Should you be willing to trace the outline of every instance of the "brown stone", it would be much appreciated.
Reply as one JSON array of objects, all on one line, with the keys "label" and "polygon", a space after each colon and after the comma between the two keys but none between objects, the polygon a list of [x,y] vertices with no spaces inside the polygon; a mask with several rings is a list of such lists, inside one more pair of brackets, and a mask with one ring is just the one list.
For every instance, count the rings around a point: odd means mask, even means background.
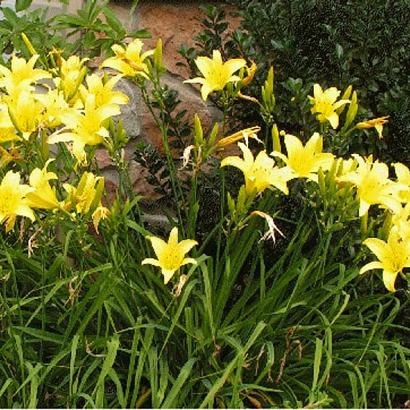
[{"label": "brown stone", "polygon": [[[184,58],[178,54],[178,50],[183,43],[188,47],[195,47],[195,42],[194,38],[203,28],[200,21],[205,17],[204,13],[199,7],[200,4],[205,4],[205,2],[189,2],[185,1],[177,2],[173,2],[158,0],[144,1],[137,7],[137,20],[138,28],[147,28],[151,33],[153,38],[144,40],[148,48],[154,48],[159,37],[163,42],[163,55],[164,63],[170,73],[179,75],[184,79],[188,79],[190,74],[188,69],[184,66],[177,65],[179,62],[185,63]],[[229,29],[234,30],[239,26],[240,18],[235,16],[236,8],[228,5],[222,5],[225,12],[227,20],[230,25]]]}]

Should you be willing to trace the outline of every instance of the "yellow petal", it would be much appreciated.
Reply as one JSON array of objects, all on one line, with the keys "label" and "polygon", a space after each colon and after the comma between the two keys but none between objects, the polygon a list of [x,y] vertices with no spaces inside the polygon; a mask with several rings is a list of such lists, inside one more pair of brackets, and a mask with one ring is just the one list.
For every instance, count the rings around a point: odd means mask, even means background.
[{"label": "yellow petal", "polygon": [[378,261],[374,261],[367,264],[362,267],[359,272],[360,275],[363,274],[368,271],[378,269],[383,269],[383,265],[379,262]]},{"label": "yellow petal", "polygon": [[179,251],[184,255],[190,251],[194,246],[198,245],[198,242],[194,240],[188,239],[186,240],[182,240],[178,245],[178,251]]},{"label": "yellow petal", "polygon": [[145,259],[140,263],[143,265],[149,264],[154,266],[158,266],[159,268],[160,264],[159,261],[155,259],[151,258],[147,258]]},{"label": "yellow petal", "polygon": [[105,67],[114,69],[118,71],[126,76],[134,76],[135,72],[130,65],[125,62],[122,60],[115,57],[111,57],[106,60],[102,63],[101,67]]},{"label": "yellow petal", "polygon": [[284,138],[285,144],[287,151],[288,155],[288,159],[290,157],[296,156],[303,148],[302,142],[295,136],[290,134],[286,134]]},{"label": "yellow petal", "polygon": [[205,81],[201,89],[201,96],[204,101],[206,101],[208,96],[213,90]]},{"label": "yellow petal", "polygon": [[161,238],[150,236],[148,236],[147,239],[150,240],[151,243],[155,253],[158,259],[162,255],[167,248],[168,244],[163,240]]},{"label": "yellow petal", "polygon": [[211,71],[212,61],[209,57],[205,57],[201,56],[195,60],[196,66],[197,64],[198,69],[205,78],[208,77]]},{"label": "yellow petal", "polygon": [[380,261],[382,261],[387,258],[389,254],[389,250],[388,245],[384,241],[377,238],[368,238],[362,243],[365,245],[374,253],[379,260]]},{"label": "yellow petal", "polygon": [[33,211],[29,206],[25,205],[21,205],[17,207],[16,212],[17,215],[26,217],[33,221],[35,220],[35,216]]},{"label": "yellow petal", "polygon": [[395,281],[397,277],[398,273],[391,272],[384,270],[383,273],[383,281],[386,288],[388,290],[391,292],[395,292]]},{"label": "yellow petal", "polygon": [[245,173],[248,168],[246,167],[245,163],[240,157],[231,156],[224,158],[221,162],[220,167],[228,166],[232,166],[235,167],[239,169],[243,172]]},{"label": "yellow petal", "polygon": [[162,269],[162,273],[164,277],[164,284],[167,284],[170,280],[174,274],[176,270]]},{"label": "yellow petal", "polygon": [[341,107],[345,105],[350,103],[350,100],[340,100],[333,104],[334,111],[335,110],[336,110]]},{"label": "yellow petal", "polygon": [[394,163],[393,166],[394,167],[396,176],[399,181],[406,184],[410,185],[410,172],[408,167],[401,163]]},{"label": "yellow petal", "polygon": [[195,78],[187,80],[184,80],[183,83],[195,83],[204,84],[205,80],[205,79],[201,77],[197,77]]},{"label": "yellow petal", "polygon": [[323,91],[320,85],[318,84],[314,84],[314,98],[316,99],[322,96],[323,92]]},{"label": "yellow petal", "polygon": [[[246,66],[246,62],[244,59],[238,58],[240,59],[230,59],[223,65],[229,70],[230,74],[232,74],[242,68]],[[239,80],[234,80],[237,81]]]},{"label": "yellow petal", "polygon": [[331,87],[327,89],[324,92],[329,103],[333,104],[334,101],[339,97],[340,93],[340,91],[335,87]]},{"label": "yellow petal", "polygon": [[56,133],[52,134],[47,138],[47,142],[48,144],[52,144],[60,142],[68,142],[72,141],[76,138],[77,134],[69,132],[64,132],[62,133]]},{"label": "yellow petal", "polygon": [[335,112],[328,116],[327,115],[327,119],[331,125],[333,129],[336,129],[338,127],[339,123],[339,116]]},{"label": "yellow petal", "polygon": [[178,229],[177,227],[173,227],[171,231],[169,236],[168,245],[176,246],[178,243]]}]

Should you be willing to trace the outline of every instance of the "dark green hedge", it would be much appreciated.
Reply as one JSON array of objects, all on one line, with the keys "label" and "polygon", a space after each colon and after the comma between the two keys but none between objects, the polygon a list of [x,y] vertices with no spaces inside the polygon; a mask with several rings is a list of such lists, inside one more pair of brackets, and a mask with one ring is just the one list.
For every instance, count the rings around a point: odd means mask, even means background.
[{"label": "dark green hedge", "polygon": [[369,108],[374,116],[390,115],[390,123],[386,130],[387,155],[393,159],[408,163],[410,148],[410,3],[406,0],[272,0],[231,0],[240,7],[243,18],[242,30],[246,30],[252,38],[250,42],[259,61],[263,60],[274,64],[278,81],[283,81],[289,77],[300,78],[305,82],[319,82],[326,86],[334,85],[344,89],[350,83],[358,90],[361,104]]}]

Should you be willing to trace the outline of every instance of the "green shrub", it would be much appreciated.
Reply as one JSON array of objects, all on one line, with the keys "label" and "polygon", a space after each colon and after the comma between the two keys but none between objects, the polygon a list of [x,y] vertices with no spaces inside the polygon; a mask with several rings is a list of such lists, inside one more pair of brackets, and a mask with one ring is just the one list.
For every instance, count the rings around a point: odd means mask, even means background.
[{"label": "green shrub", "polygon": [[[386,130],[387,150],[383,152],[384,157],[407,162],[410,149],[410,113],[409,106],[410,84],[410,55],[407,50],[410,39],[410,3],[403,1],[366,0],[362,1],[278,0],[232,0],[231,2],[240,7],[243,20],[240,31],[233,36],[233,43],[244,47],[236,47],[237,52],[243,52],[251,58],[255,58],[262,67],[273,64],[277,76],[278,94],[288,93],[283,83],[290,77],[302,79],[305,85],[315,81],[328,86],[334,85],[342,89],[351,84],[357,89],[360,101],[375,116],[390,115],[390,123]],[[288,110],[285,106],[283,113],[287,114]]]}]

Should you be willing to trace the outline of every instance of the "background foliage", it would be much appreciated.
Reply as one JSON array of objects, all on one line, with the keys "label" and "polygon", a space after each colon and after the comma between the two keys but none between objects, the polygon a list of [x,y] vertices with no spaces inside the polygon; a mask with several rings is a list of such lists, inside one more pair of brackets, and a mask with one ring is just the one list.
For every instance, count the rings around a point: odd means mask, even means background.
[{"label": "background foliage", "polygon": [[407,163],[410,150],[410,97],[410,57],[408,51],[410,36],[410,4],[406,1],[366,0],[362,1],[280,0],[230,0],[238,9],[242,19],[241,27],[226,38],[222,33],[227,27],[223,12],[210,6],[208,10],[208,18],[203,31],[198,37],[198,53],[208,53],[220,44],[226,56],[245,56],[258,62],[259,71],[258,78],[265,78],[264,72],[273,64],[277,80],[277,90],[282,99],[278,105],[277,122],[303,128],[303,119],[295,114],[295,104],[290,103],[293,96],[297,103],[300,96],[309,93],[313,83],[317,82],[328,87],[335,86],[344,90],[350,83],[356,89],[362,106],[367,108],[367,116],[390,115],[390,123],[386,130],[385,147],[378,150],[379,156]]}]

